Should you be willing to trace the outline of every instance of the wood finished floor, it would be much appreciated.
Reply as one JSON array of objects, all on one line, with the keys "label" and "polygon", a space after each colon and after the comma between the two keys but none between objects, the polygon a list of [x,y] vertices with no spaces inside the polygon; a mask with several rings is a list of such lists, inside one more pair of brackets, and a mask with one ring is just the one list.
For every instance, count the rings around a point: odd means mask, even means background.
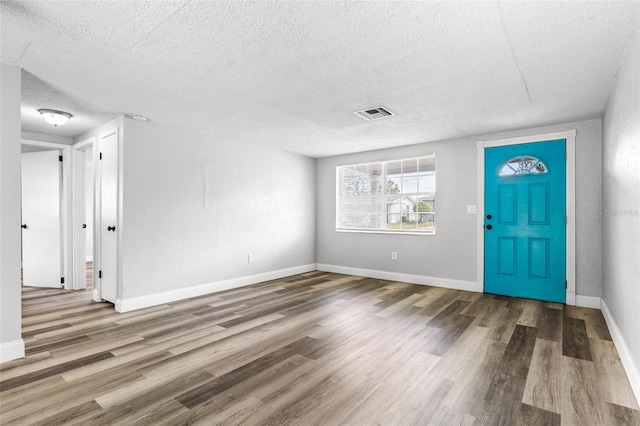
[{"label": "wood finished floor", "polygon": [[273,424],[490,425],[640,425],[640,411],[601,313],[597,310],[519,299],[320,272],[314,272],[124,314],[115,313],[111,305],[91,302],[91,291],[70,292],[35,288],[23,288],[23,336],[28,357],[0,365],[0,424],[70,424],[97,425]]}]

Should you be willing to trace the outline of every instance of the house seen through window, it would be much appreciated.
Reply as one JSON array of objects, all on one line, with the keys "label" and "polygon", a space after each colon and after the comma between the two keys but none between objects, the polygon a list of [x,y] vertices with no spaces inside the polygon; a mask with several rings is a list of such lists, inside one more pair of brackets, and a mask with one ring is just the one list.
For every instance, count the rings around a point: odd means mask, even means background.
[{"label": "house seen through window", "polygon": [[434,234],[436,210],[435,197],[436,180],[435,163],[435,153],[415,158],[342,166],[337,166],[337,214],[336,229],[340,231],[392,232]]}]

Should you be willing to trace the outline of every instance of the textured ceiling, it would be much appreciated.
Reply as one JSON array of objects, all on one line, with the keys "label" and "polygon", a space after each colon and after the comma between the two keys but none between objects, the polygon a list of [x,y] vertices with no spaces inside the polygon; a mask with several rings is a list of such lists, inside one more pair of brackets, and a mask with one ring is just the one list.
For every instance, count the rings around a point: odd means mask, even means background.
[{"label": "textured ceiling", "polygon": [[[2,61],[24,68],[23,130],[46,132],[33,109],[55,107],[73,112],[75,124],[46,131],[70,137],[117,113],[147,115],[151,120],[203,132],[229,143],[248,141],[315,157],[376,149],[601,116],[625,47],[640,18],[640,2],[331,2],[110,1],[18,2],[2,0]],[[352,112],[380,105],[389,108],[398,115],[368,123]]]}]

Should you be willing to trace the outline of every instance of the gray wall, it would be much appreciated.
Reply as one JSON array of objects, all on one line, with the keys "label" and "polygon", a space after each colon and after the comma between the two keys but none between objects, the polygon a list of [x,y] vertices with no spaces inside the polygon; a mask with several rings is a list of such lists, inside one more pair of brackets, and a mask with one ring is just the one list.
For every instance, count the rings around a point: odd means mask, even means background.
[{"label": "gray wall", "polygon": [[[576,129],[576,188],[577,276],[576,291],[578,295],[601,297],[602,292],[601,279],[601,228],[600,180],[601,158],[601,123],[599,119],[443,141],[320,159],[317,165],[317,263],[474,282],[476,278],[476,216],[466,214],[466,206],[476,204],[477,158],[476,141],[539,134]],[[436,196],[437,226],[436,235],[394,235],[351,233],[339,233],[335,231],[335,165],[420,155],[428,153],[436,153],[437,192]],[[391,261],[391,251],[398,251],[398,261]]]},{"label": "gray wall", "polygon": [[[220,141],[205,135],[152,122],[138,122],[125,118],[124,135],[123,267],[123,299],[136,297],[203,284],[315,263],[315,160],[257,145]],[[255,262],[248,263],[247,254],[254,254]]]},{"label": "gray wall", "polygon": [[[604,214],[602,219],[603,239],[603,298],[622,334],[636,363],[636,376],[640,365],[640,184],[640,26],[627,47],[627,52],[619,72],[603,118],[603,154],[602,197]],[[640,377],[635,376],[636,385],[640,384]],[[640,396],[640,388],[636,388],[636,394]]]},{"label": "gray wall", "polygon": [[0,361],[6,361],[12,358],[23,356],[24,346],[21,342],[21,289],[20,278],[21,228],[20,157],[21,147],[20,143],[21,133],[20,127],[21,109],[21,69],[2,63],[0,71],[0,226]]}]

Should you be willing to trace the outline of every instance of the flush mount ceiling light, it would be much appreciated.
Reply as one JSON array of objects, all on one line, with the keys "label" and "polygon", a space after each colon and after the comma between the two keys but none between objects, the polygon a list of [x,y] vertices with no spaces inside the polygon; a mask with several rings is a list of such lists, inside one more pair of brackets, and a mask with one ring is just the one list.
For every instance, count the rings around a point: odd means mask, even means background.
[{"label": "flush mount ceiling light", "polygon": [[147,117],[143,115],[137,114],[136,114],[132,116],[132,119],[138,121],[147,121]]},{"label": "flush mount ceiling light", "polygon": [[55,127],[66,124],[72,115],[66,112],[50,109],[38,109],[39,112],[47,122],[51,124]]}]

